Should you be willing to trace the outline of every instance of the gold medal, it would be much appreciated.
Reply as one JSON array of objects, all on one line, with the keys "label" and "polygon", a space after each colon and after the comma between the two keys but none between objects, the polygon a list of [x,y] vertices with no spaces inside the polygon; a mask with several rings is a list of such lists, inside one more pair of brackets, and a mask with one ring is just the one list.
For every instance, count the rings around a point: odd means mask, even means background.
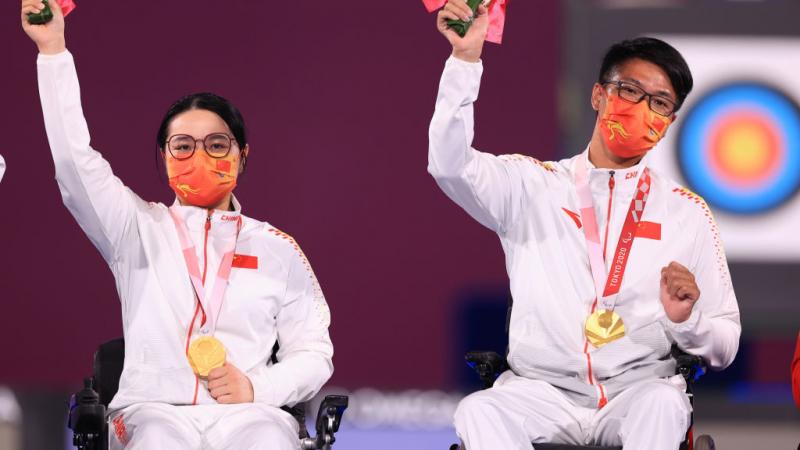
[{"label": "gold medal", "polygon": [[223,344],[217,339],[211,336],[204,336],[196,339],[191,342],[187,356],[191,367],[198,376],[206,378],[212,369],[225,365],[226,353]]},{"label": "gold medal", "polygon": [[589,341],[596,347],[600,347],[625,336],[625,329],[623,320],[618,314],[611,310],[597,310],[586,319],[585,328],[585,334]]}]

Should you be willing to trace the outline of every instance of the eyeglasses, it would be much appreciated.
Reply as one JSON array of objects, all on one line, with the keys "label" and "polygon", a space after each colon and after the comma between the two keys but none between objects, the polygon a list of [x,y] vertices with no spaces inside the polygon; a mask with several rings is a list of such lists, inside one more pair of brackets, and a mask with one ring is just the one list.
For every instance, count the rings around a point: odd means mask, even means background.
[{"label": "eyeglasses", "polygon": [[167,141],[167,148],[172,157],[179,160],[184,160],[192,157],[196,149],[197,142],[202,142],[205,151],[211,158],[223,158],[227,156],[236,140],[230,136],[224,133],[212,133],[201,139],[196,139],[190,135],[180,134],[171,136]]},{"label": "eyeglasses", "polygon": [[648,93],[638,86],[634,84],[622,81],[604,81],[601,85],[611,84],[615,86],[616,94],[622,99],[632,103],[638,103],[647,97],[649,108],[654,112],[660,115],[669,117],[674,113],[677,107],[676,103],[668,98]]}]

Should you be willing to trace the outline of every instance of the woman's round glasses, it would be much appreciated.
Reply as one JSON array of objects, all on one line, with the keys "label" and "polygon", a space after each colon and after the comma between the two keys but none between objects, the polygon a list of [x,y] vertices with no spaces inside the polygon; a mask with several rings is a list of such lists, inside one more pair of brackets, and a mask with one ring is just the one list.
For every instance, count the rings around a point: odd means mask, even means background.
[{"label": "woman's round glasses", "polygon": [[167,148],[173,158],[180,160],[184,160],[192,157],[196,149],[197,142],[203,142],[203,148],[208,155],[213,158],[223,158],[227,156],[236,140],[225,133],[212,133],[201,139],[196,139],[190,135],[180,134],[171,136],[167,141]]}]

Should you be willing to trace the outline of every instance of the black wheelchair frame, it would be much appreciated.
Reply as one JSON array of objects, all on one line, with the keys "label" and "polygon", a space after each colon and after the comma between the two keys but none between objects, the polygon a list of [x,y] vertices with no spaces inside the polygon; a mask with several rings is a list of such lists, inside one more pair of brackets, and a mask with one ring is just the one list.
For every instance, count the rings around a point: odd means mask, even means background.
[{"label": "black wheelchair frame", "polygon": [[[73,395],[70,399],[67,425],[73,432],[73,444],[80,450],[107,450],[108,442],[108,425],[106,414],[108,404],[117,392],[124,361],[124,339],[118,338],[100,345],[94,355],[92,376],[84,380],[84,388]],[[335,442],[335,434],[339,429],[343,414],[348,405],[348,396],[327,395],[319,407],[315,424],[316,437],[309,436],[305,418],[306,403],[301,403],[294,406],[282,408],[293,416],[299,425],[299,437],[302,450],[330,450]],[[272,362],[276,363],[277,343],[272,354]]]}]

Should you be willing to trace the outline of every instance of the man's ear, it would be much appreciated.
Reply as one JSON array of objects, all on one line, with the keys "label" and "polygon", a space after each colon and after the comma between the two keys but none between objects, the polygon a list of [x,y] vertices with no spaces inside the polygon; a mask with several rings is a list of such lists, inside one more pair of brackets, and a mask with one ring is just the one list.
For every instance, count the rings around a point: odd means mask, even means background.
[{"label": "man's ear", "polygon": [[601,104],[603,93],[603,86],[599,83],[595,83],[593,86],[590,101],[591,99],[591,105],[593,109],[597,112],[599,112]]}]

